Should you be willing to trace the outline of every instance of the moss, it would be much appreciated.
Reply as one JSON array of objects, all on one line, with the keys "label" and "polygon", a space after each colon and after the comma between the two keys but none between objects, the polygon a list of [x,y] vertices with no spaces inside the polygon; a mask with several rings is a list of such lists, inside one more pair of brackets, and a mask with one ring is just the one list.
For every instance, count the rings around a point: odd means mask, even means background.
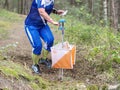
[{"label": "moss", "polygon": [[87,87],[87,90],[99,90],[99,87],[96,85],[91,85]]},{"label": "moss", "polygon": [[33,89],[34,90],[39,90],[40,87],[38,86],[39,85],[33,82],[31,82],[30,85]]},{"label": "moss", "polygon": [[49,87],[50,83],[44,79],[40,78],[39,76],[35,76],[35,80],[34,78],[35,82],[37,82],[37,84],[41,87],[39,88],[46,89],[47,87],[48,85]]},{"label": "moss", "polygon": [[49,86],[49,83],[43,79],[37,76],[34,76],[34,80],[30,82],[32,83],[30,83],[31,87],[35,90],[40,90],[47,89],[47,86]]},{"label": "moss", "polygon": [[4,88],[1,90],[10,90],[8,88]]},{"label": "moss", "polygon": [[3,74],[4,72],[5,76],[9,77],[7,76],[14,77],[15,77],[17,80],[19,76],[18,76],[17,72],[10,68],[3,66],[1,66],[0,69],[2,72]]},{"label": "moss", "polygon": [[103,87],[102,85],[102,90],[108,90],[108,86],[104,85]]}]

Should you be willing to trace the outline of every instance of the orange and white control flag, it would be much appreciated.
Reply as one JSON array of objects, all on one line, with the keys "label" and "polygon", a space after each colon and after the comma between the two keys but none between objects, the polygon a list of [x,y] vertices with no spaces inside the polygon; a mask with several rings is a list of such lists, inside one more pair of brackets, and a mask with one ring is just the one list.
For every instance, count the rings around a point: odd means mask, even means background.
[{"label": "orange and white control flag", "polygon": [[73,65],[75,64],[76,52],[76,46],[68,44],[68,42],[64,42],[62,46],[62,43],[60,43],[52,47],[51,46],[51,51],[52,63],[52,67],[55,68],[69,69],[73,69]]}]

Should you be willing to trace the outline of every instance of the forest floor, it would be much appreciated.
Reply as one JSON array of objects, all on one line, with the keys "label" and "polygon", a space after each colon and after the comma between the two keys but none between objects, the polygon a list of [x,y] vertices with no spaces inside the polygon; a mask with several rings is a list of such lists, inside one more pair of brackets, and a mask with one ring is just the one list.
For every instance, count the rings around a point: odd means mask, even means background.
[{"label": "forest floor", "polygon": [[[77,55],[76,60],[80,59],[78,60],[80,61],[76,61],[76,64],[75,64],[73,69],[71,70],[64,70],[64,77],[62,82],[58,81],[58,69],[47,69],[45,66],[41,65],[42,74],[43,75],[39,76],[51,82],[58,82],[62,83],[64,82],[68,82],[69,83],[65,83],[69,86],[71,86],[71,84],[75,83],[77,88],[79,85],[79,83],[84,83],[86,85],[91,85],[93,84],[101,86],[103,85],[112,84],[117,84],[116,80],[110,79],[105,75],[100,73],[96,73],[94,69],[90,67],[90,63],[85,60],[83,56],[85,55],[85,52],[81,53],[82,54]],[[23,18],[23,20],[19,22],[15,23],[14,22],[10,28],[9,27],[8,38],[0,40],[0,47],[2,47],[6,46],[10,44],[16,44],[17,46],[16,48],[12,49],[11,49],[7,52],[7,56],[10,57],[13,62],[19,63],[25,66],[25,65],[29,67],[31,69],[32,62],[31,57],[31,49],[32,49],[30,44],[24,31],[24,20],[26,16],[22,15],[19,16],[22,18]],[[6,86],[3,84],[8,84],[8,88],[10,86],[11,88],[11,81],[6,79],[2,74],[0,77],[0,87]],[[56,30],[52,28],[54,33],[55,41],[60,41],[61,38],[59,37],[61,33],[62,32],[56,32]],[[14,83],[15,86],[14,87],[18,88],[22,86],[24,86],[21,88],[24,88],[26,84],[23,85],[22,81],[18,86],[16,80]],[[26,89],[13,89],[16,90],[31,90],[28,85]],[[106,83],[110,81],[107,80],[111,80],[110,83]],[[117,68],[118,72],[120,72],[119,68],[118,70]],[[72,90],[76,90],[78,89],[74,89]],[[79,89],[77,90],[81,90],[83,89]],[[116,67],[120,68],[119,66]],[[81,51],[83,51],[82,48]],[[0,90],[2,90],[1,88]],[[54,90],[56,90],[55,88]]]}]

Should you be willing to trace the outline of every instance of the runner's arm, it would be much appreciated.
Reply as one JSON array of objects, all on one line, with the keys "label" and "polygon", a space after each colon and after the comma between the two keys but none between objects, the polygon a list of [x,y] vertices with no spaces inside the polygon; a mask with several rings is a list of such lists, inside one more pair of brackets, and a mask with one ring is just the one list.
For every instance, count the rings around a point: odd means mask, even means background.
[{"label": "runner's arm", "polygon": [[58,22],[54,21],[46,12],[44,8],[38,8],[38,10],[41,16],[46,20],[51,23],[55,25],[58,25]]}]

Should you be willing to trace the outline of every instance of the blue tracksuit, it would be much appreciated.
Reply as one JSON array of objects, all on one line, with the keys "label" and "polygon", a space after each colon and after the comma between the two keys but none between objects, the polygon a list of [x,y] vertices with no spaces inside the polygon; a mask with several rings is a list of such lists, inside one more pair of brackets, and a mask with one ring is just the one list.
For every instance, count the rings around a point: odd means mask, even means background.
[{"label": "blue tracksuit", "polygon": [[44,8],[45,10],[48,14],[49,16],[51,12],[52,12],[54,4],[54,0],[33,0],[30,11],[26,19],[25,20],[25,30],[29,40],[33,48],[33,53],[37,55],[40,55],[41,53],[42,47],[42,43],[40,38],[42,38],[45,43],[44,48],[49,51],[50,51],[50,47],[52,47],[54,40],[53,34],[52,33],[48,25],[46,20],[39,14],[38,9],[39,8]]}]

